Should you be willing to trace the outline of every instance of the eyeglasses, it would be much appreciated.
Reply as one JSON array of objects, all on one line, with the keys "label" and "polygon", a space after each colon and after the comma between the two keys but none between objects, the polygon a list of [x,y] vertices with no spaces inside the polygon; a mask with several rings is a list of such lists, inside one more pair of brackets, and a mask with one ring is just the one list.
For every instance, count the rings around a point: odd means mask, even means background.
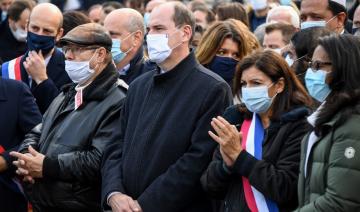
[{"label": "eyeglasses", "polygon": [[71,53],[76,55],[79,54],[84,51],[89,50],[93,50],[99,48],[99,46],[89,46],[85,47],[73,46],[65,46],[61,48],[63,49],[62,50],[64,54],[67,54],[69,50],[70,52],[71,50]]},{"label": "eyeglasses", "polygon": [[312,70],[316,71],[319,70],[325,66],[329,66],[333,64],[330,62],[313,61],[312,61],[310,63],[309,61],[309,66]]}]

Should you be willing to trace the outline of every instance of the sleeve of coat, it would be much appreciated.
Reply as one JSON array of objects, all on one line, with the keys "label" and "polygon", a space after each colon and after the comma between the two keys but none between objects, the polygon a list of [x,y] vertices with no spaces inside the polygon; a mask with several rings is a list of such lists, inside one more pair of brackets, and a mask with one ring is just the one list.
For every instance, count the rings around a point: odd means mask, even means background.
[{"label": "sleeve of coat", "polygon": [[32,92],[34,96],[36,99],[37,104],[39,107],[41,113],[44,114],[52,102],[58,95],[60,92],[59,90],[53,81],[49,78],[48,79],[42,82],[38,85],[36,85],[33,89],[32,87]]},{"label": "sleeve of coat", "polygon": [[[313,202],[298,209],[299,212],[326,212],[330,211],[334,212],[351,211],[360,211],[360,197],[359,193],[360,183],[360,158],[358,154],[360,153],[360,145],[359,140],[337,137],[339,138],[333,141],[333,145],[330,151],[326,182],[327,187],[324,194],[316,198]],[[345,156],[346,150],[350,151],[350,147],[353,154],[347,157]]]},{"label": "sleeve of coat", "polygon": [[124,187],[122,183],[122,165],[123,137],[127,120],[127,97],[126,97],[117,127],[111,139],[112,141],[111,145],[107,147],[103,157],[101,170],[102,178],[102,193],[101,197],[103,209],[110,209],[107,203],[107,199],[109,194],[113,192],[117,192],[126,193]]},{"label": "sleeve of coat", "polygon": [[273,200],[279,204],[284,204],[292,200],[297,198],[297,182],[299,170],[301,144],[301,140],[308,131],[310,127],[303,127],[308,126],[305,119],[303,122],[299,122],[290,129],[287,129],[290,133],[286,136],[285,141],[281,141],[277,140],[277,142],[283,142],[283,148],[280,153],[279,158],[276,164],[263,160],[259,160],[254,157],[245,151],[242,151],[234,164],[233,171],[240,176],[243,176],[249,179],[250,184],[263,194],[264,196]]},{"label": "sleeve of coat", "polygon": [[[24,134],[31,133],[30,131],[42,121],[42,117],[38,108],[35,102],[34,98],[30,92],[29,88],[24,84],[23,83],[19,83],[18,102],[18,112],[17,110],[18,115],[18,119],[17,121],[18,125],[18,129],[19,129],[21,133],[19,134]],[[12,151],[16,151],[19,149],[20,145],[16,145],[11,149],[9,149],[2,154],[2,155],[5,159],[9,168],[12,164],[13,158],[8,154]]]},{"label": "sleeve of coat", "polygon": [[203,188],[206,192],[207,194],[216,199],[222,200],[224,199],[227,192],[229,186],[232,180],[232,176],[233,176],[230,170],[226,168],[220,153],[219,146],[214,153],[214,157],[212,161],[209,165],[207,169],[204,173],[201,178],[201,183]]},{"label": "sleeve of coat", "polygon": [[198,193],[193,192],[195,187],[200,187],[200,179],[202,174],[205,170],[211,160],[216,144],[210,137],[208,134],[208,130],[210,130],[210,123],[212,118],[222,114],[229,105],[232,99],[229,87],[222,82],[214,86],[213,90],[209,91],[208,95],[204,100],[202,107],[202,114],[200,114],[195,128],[191,138],[191,144],[187,152],[181,157],[164,173],[155,179],[139,197],[138,201],[144,212],[145,211],[157,211],[158,206],[161,205],[163,211],[178,211],[179,207],[188,205]]},{"label": "sleeve of coat", "polygon": [[111,140],[109,139],[116,128],[118,117],[122,106],[118,105],[110,108],[97,128],[97,131],[95,132],[91,142],[91,146],[86,150],[77,151],[63,154],[59,154],[57,158],[53,158],[45,157],[43,168],[43,174],[45,178],[59,179],[66,181],[76,181],[83,182],[87,183],[96,182],[100,179],[100,167],[104,149],[110,144]]}]

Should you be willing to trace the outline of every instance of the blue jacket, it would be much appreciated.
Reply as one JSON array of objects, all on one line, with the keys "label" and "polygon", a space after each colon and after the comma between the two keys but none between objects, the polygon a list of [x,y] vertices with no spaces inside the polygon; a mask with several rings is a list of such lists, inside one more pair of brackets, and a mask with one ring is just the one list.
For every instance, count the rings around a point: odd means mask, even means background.
[{"label": "blue jacket", "polygon": [[[6,161],[8,167],[12,167],[12,161],[8,153],[13,150],[17,150],[25,135],[28,132],[41,122],[42,117],[35,102],[34,98],[31,94],[28,87],[21,82],[0,78],[0,127],[1,135],[0,144],[5,151],[1,155]],[[20,200],[25,201],[23,196],[14,190],[14,184],[11,179],[15,173],[10,169],[0,174],[0,199],[1,211],[19,211],[15,209],[21,204]],[[7,210],[8,206],[12,209]]]}]

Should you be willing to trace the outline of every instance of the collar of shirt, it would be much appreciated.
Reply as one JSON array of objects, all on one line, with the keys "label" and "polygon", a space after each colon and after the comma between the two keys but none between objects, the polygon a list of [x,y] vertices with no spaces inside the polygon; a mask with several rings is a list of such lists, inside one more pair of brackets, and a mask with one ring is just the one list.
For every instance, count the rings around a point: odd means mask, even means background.
[{"label": "collar of shirt", "polygon": [[121,75],[127,75],[128,72],[130,68],[130,64],[127,65],[122,68],[123,69],[118,70],[118,73]]},{"label": "collar of shirt", "polygon": [[51,58],[51,55],[46,58],[45,59],[45,65],[47,66]]}]

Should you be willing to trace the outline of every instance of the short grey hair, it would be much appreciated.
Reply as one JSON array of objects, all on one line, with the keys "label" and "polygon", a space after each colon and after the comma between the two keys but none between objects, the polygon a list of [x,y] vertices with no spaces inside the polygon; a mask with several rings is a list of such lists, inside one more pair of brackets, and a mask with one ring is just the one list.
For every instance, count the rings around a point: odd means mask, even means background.
[{"label": "short grey hair", "polygon": [[299,28],[300,26],[300,18],[299,14],[293,7],[289,6],[282,5],[282,6],[275,7],[269,11],[266,19],[266,23],[269,23],[271,16],[277,13],[285,13],[289,15],[290,15],[291,19],[291,26],[292,24],[295,28]]},{"label": "short grey hair", "polygon": [[172,3],[174,6],[174,11],[173,20],[175,24],[176,27],[181,26],[188,25],[190,26],[192,31],[192,35],[190,39],[190,43],[191,42],[195,33],[195,18],[193,14],[186,6],[186,5],[180,2],[172,2]]}]

